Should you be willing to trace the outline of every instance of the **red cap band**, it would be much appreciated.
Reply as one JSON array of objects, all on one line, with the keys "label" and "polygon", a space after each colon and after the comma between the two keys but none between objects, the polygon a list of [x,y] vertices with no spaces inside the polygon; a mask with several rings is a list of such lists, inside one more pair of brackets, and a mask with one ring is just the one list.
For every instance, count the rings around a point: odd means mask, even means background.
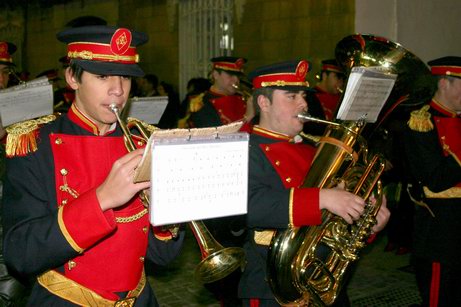
[{"label": "red cap band", "polygon": [[461,77],[461,67],[459,66],[433,66],[432,65],[431,70],[432,75],[445,75],[450,76]]},{"label": "red cap band", "polygon": [[78,59],[99,61],[108,62],[115,62],[123,64],[134,64],[139,62],[139,56],[136,52],[136,47],[130,47],[132,37],[131,32],[127,29],[121,28],[116,30],[111,39],[110,44],[106,44],[90,42],[73,42],[68,45],[68,57],[71,59]]},{"label": "red cap band", "polygon": [[288,86],[295,86],[308,87],[309,83],[305,79],[306,75],[308,71],[308,61],[300,61],[295,71],[296,72],[277,73],[262,75],[258,76],[253,79],[253,85],[254,89],[273,86],[279,87]]}]

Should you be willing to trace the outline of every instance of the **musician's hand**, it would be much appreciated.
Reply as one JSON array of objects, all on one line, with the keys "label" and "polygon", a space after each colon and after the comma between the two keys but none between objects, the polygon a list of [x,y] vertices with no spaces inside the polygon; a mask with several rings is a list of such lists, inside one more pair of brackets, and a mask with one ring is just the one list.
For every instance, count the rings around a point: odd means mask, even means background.
[{"label": "musician's hand", "polygon": [[[381,231],[386,225],[389,220],[390,216],[390,212],[388,208],[387,207],[387,201],[385,197],[386,196],[383,196],[383,200],[380,208],[376,217],[377,223],[371,230],[375,233]],[[372,201],[374,201],[373,198]]]},{"label": "musician's hand", "polygon": [[337,188],[321,189],[319,199],[320,205],[320,209],[325,209],[343,218],[347,223],[352,224],[354,220],[358,220],[363,212],[364,212],[365,202],[363,199],[356,195],[345,190],[340,187],[335,187]]},{"label": "musician's hand", "polygon": [[114,163],[110,172],[103,183],[97,188],[96,193],[98,200],[103,211],[119,207],[125,204],[140,191],[149,187],[151,182],[133,183],[135,169],[141,160],[144,149],[138,149],[127,154],[119,159]]}]

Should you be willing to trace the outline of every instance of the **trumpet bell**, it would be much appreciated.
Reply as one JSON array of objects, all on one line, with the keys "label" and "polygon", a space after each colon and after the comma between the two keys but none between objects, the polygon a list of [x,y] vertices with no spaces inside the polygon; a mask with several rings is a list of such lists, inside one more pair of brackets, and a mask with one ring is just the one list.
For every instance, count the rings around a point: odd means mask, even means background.
[{"label": "trumpet bell", "polygon": [[211,254],[200,262],[196,268],[195,273],[196,279],[205,284],[214,282],[223,278],[227,276],[239,268],[243,268],[245,261],[245,254],[243,248],[233,247],[228,247],[226,248],[222,248]]}]

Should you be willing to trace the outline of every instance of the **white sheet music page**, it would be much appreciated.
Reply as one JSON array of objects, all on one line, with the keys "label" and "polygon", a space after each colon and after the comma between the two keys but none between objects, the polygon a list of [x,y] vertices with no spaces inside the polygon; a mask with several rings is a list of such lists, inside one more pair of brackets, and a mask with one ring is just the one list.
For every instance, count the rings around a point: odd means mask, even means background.
[{"label": "white sheet music page", "polygon": [[367,122],[375,122],[380,112],[391,92],[395,83],[397,76],[396,74],[391,74],[381,70],[379,67],[354,67],[349,76],[345,93],[338,112],[337,118],[342,120],[355,121],[362,119]]},{"label": "white sheet music page", "polygon": [[18,122],[46,115],[53,114],[53,91],[51,83],[48,80],[46,76],[0,91],[0,113],[2,125],[5,127]]},{"label": "white sheet music page", "polygon": [[182,139],[166,139],[154,141],[151,150],[151,205],[149,210],[151,223],[156,226],[235,215],[247,214],[248,164],[248,133],[235,133],[233,134],[186,140]]},{"label": "white sheet music page", "polygon": [[133,117],[137,119],[142,120],[150,124],[157,124],[164,112],[168,103],[168,96],[153,96],[151,97],[134,97],[129,100],[122,113],[122,118]]}]

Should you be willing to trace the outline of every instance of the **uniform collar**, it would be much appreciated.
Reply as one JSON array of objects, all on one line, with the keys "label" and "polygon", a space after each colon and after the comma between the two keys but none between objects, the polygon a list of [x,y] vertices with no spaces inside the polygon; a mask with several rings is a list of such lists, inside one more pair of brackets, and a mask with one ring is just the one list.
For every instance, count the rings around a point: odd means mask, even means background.
[{"label": "uniform collar", "polygon": [[253,128],[252,133],[269,138],[276,140],[291,142],[292,142],[296,139],[296,135],[294,138],[287,135],[283,134],[267,129],[263,128],[256,124]]},{"label": "uniform collar", "polygon": [[[86,130],[95,135],[100,135],[100,132],[96,124],[87,116],[80,110],[79,110],[75,104],[76,103],[73,103],[70,108],[68,112],[68,116],[70,120],[82,128]],[[115,130],[116,124],[115,122],[110,128],[106,135],[110,134]]]},{"label": "uniform collar", "polygon": [[459,117],[459,114],[458,114],[454,111],[441,104],[440,102],[433,98],[430,104],[432,108],[433,108],[444,115],[445,115],[452,118]]}]

